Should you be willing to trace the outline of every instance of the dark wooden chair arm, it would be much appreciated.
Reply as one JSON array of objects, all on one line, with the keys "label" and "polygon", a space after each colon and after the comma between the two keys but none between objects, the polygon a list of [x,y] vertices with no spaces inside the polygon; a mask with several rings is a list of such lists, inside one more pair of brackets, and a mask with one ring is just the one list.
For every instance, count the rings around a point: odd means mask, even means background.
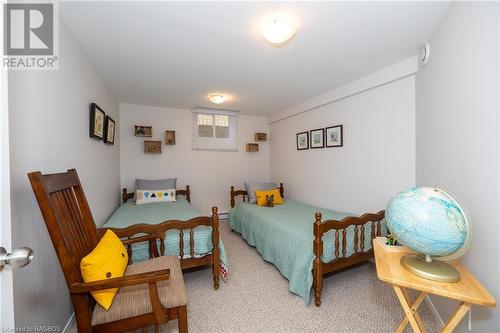
[{"label": "dark wooden chair arm", "polygon": [[91,282],[75,283],[70,286],[70,293],[74,294],[87,293],[94,291],[104,290],[114,288],[124,287],[142,284],[153,284],[160,281],[164,281],[170,279],[170,269],[149,272],[131,275],[103,280],[93,281]]}]

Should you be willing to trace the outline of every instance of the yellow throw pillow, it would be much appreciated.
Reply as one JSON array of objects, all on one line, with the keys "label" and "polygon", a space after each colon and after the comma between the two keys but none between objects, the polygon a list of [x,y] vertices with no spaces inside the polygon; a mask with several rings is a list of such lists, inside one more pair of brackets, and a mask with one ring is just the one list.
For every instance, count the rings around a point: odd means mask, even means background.
[{"label": "yellow throw pillow", "polygon": [[267,199],[268,195],[269,197],[273,196],[273,203],[274,205],[278,205],[283,204],[283,199],[280,193],[279,189],[272,189],[274,190],[260,191],[255,191],[256,199],[258,207],[259,206],[266,206]]},{"label": "yellow throw pillow", "polygon": [[[82,259],[80,265],[82,276],[85,282],[89,282],[124,276],[125,271],[128,263],[128,254],[126,248],[113,231],[107,230],[105,234],[99,242],[93,251]],[[91,292],[93,297],[105,310],[109,309],[119,288],[114,288],[100,291]]]}]

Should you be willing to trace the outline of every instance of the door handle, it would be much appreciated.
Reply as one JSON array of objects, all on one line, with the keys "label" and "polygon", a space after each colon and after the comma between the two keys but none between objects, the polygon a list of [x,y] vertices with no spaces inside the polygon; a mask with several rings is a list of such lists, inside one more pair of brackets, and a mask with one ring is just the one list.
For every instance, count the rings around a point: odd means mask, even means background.
[{"label": "door handle", "polygon": [[32,249],[27,247],[21,247],[13,250],[12,253],[7,253],[6,249],[0,246],[0,272],[8,264],[12,269],[24,267],[32,261],[34,256],[34,253]]}]

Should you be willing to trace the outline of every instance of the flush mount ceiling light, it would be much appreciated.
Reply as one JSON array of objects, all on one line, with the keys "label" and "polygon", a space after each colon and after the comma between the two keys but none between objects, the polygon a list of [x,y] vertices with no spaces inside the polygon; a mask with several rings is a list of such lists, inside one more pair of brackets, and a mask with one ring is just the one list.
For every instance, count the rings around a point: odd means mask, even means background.
[{"label": "flush mount ceiling light", "polygon": [[273,44],[281,44],[289,40],[294,36],[295,32],[295,27],[290,24],[285,18],[274,17],[270,20],[264,26],[263,31],[263,35],[265,39],[269,42]]},{"label": "flush mount ceiling light", "polygon": [[212,103],[219,104],[223,103],[225,100],[225,99],[224,95],[220,94],[211,94],[209,97],[209,99]]}]

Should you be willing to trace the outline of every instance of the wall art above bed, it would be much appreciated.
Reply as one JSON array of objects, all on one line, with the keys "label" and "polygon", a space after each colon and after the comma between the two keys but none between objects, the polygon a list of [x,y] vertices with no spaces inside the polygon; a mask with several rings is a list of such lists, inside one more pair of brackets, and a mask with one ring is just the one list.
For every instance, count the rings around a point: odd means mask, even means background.
[{"label": "wall art above bed", "polygon": [[296,138],[297,150],[305,150],[309,149],[309,132],[305,131],[306,132],[297,133]]},{"label": "wall art above bed", "polygon": [[161,154],[161,141],[150,141],[146,140],[145,142],[144,140],[144,153],[149,154]]},{"label": "wall art above bed", "polygon": [[254,140],[258,142],[266,142],[267,140],[267,133],[256,132],[254,136]]},{"label": "wall art above bed", "polygon": [[336,125],[325,128],[321,128],[303,132],[296,133],[296,140],[297,150],[303,150],[320,148],[329,147],[343,147],[343,125]]},{"label": "wall art above bed", "polygon": [[134,136],[139,137],[152,137],[152,126],[134,125]]},{"label": "wall art above bed", "polygon": [[337,126],[328,127],[324,130],[326,130],[326,147],[342,147],[343,145],[343,125],[335,125]]},{"label": "wall art above bed", "polygon": [[258,152],[259,150],[259,144],[257,143],[247,143],[246,146],[246,152]]},{"label": "wall art above bed", "polygon": [[95,103],[91,103],[90,110],[90,127],[89,125],[90,132],[90,136],[99,140],[103,140],[105,133],[104,129],[105,123],[105,112]]},{"label": "wall art above bed", "polygon": [[310,145],[311,149],[320,148],[324,148],[324,135],[325,131],[323,127],[319,129],[311,130],[310,133]]},{"label": "wall art above bed", "polygon": [[115,122],[111,117],[107,116],[106,116],[105,120],[104,131],[104,143],[105,143],[113,145],[114,144],[116,123]]},{"label": "wall art above bed", "polygon": [[165,144],[168,145],[175,145],[175,131],[171,130],[166,130],[165,133]]}]

